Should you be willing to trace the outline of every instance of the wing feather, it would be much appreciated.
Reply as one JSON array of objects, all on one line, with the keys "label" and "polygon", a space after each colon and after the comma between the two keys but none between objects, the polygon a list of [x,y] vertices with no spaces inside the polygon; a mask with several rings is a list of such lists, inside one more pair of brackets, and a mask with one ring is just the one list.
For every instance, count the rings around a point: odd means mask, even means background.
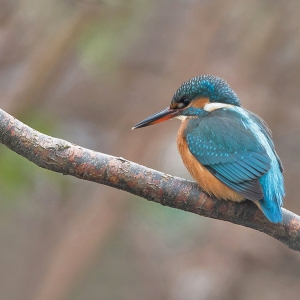
[{"label": "wing feather", "polygon": [[[186,131],[186,140],[190,151],[197,160],[203,165],[217,178],[226,185],[250,200],[259,200],[263,198],[263,192],[259,180],[271,167],[271,160],[266,151],[258,140],[255,134],[246,128],[240,119],[234,114],[218,112],[222,110],[216,110],[205,117],[192,120]],[[269,132],[263,133],[268,136]],[[217,118],[215,114],[218,114]]]}]

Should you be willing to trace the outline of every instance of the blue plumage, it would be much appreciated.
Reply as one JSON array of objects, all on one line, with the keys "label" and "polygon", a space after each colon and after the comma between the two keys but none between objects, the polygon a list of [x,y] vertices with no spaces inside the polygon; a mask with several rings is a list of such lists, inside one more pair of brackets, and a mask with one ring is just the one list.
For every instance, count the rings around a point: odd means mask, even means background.
[{"label": "blue plumage", "polygon": [[212,75],[204,75],[198,76],[193,78],[188,81],[183,83],[174,95],[172,101],[176,101],[185,97],[187,97],[192,100],[200,96],[209,98],[211,102],[215,102],[226,103],[239,106],[241,104],[239,99],[237,95],[223,79],[216,77]]},{"label": "blue plumage", "polygon": [[223,79],[210,75],[204,75],[195,77],[182,84],[173,96],[170,107],[152,116],[137,124],[134,128],[142,127],[161,122],[178,116],[183,122],[178,137],[178,147],[184,162],[188,169],[203,189],[216,196],[234,201],[240,201],[244,199],[252,200],[262,211],[269,220],[275,223],[282,222],[281,207],[283,203],[284,192],[283,166],[275,150],[271,135],[271,131],[263,120],[253,113],[241,107],[241,103],[237,95]]},{"label": "blue plumage", "polygon": [[[203,109],[194,107],[192,115],[197,115],[196,111],[198,108],[201,118],[193,118],[189,121],[184,133],[187,141],[190,152],[196,157],[199,162],[212,172],[215,177],[247,199],[259,202],[260,207],[269,220],[276,223],[282,221],[281,211],[282,199],[285,196],[282,172],[282,165],[275,151],[273,142],[268,128],[264,122],[256,115],[238,106],[229,106],[207,113],[203,113]],[[185,116],[189,113],[185,111]]]}]

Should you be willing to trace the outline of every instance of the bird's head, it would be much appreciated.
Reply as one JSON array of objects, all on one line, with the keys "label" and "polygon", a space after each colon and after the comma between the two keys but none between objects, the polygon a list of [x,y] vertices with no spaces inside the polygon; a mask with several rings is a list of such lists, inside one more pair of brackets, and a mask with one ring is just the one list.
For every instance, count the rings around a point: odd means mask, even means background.
[{"label": "bird's head", "polygon": [[134,126],[133,129],[139,128],[159,123],[176,117],[181,118],[189,117],[204,116],[216,109],[231,106],[241,106],[240,100],[236,94],[223,79],[210,75],[201,75],[193,78],[183,83],[175,93],[169,107],[147,118]]}]

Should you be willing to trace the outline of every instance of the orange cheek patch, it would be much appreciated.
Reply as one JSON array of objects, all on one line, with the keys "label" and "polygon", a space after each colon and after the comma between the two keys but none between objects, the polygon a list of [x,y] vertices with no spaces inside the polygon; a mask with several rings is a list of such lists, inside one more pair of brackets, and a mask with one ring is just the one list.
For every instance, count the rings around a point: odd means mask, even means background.
[{"label": "orange cheek patch", "polygon": [[175,109],[178,108],[177,105],[177,103],[175,103],[171,102],[170,107],[171,109]]},{"label": "orange cheek patch", "polygon": [[210,102],[208,98],[200,98],[198,99],[197,99],[192,102],[192,106],[198,108],[202,108],[207,104]]}]

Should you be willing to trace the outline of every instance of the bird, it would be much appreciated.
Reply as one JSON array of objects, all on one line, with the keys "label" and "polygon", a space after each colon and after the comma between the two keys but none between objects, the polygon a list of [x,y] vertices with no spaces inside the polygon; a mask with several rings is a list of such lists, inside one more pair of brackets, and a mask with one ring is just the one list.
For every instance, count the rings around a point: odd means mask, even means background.
[{"label": "bird", "polygon": [[237,202],[249,200],[255,203],[269,221],[273,223],[282,223],[282,213],[281,209],[285,193],[282,162],[276,152],[271,131],[265,121],[254,113],[242,107],[241,102],[238,96],[224,79],[211,75],[200,75],[182,83],[172,98],[170,106],[136,124],[132,129],[140,128],[159,123],[175,118],[182,120],[177,136],[177,146],[184,164],[191,175],[203,190],[209,195],[221,199]]}]

